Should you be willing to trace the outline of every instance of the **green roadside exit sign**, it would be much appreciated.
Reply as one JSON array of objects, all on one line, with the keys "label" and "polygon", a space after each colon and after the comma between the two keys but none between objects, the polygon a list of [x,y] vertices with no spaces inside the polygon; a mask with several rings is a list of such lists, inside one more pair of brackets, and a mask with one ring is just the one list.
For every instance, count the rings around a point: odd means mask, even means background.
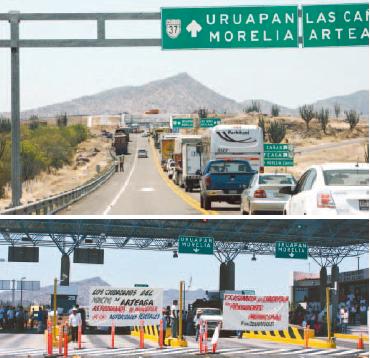
[{"label": "green roadside exit sign", "polygon": [[204,237],[184,236],[179,236],[178,241],[178,253],[189,254],[199,254],[212,255],[214,247],[214,239],[210,237]]},{"label": "green roadside exit sign", "polygon": [[220,118],[201,118],[200,121],[200,127],[203,128],[210,128],[215,126],[219,124],[220,124],[221,120]]},{"label": "green roadside exit sign", "polygon": [[176,118],[172,119],[172,127],[175,128],[193,128],[194,125],[193,120],[192,118]]},{"label": "green roadside exit sign", "polygon": [[277,241],[275,244],[275,257],[277,258],[296,259],[307,259],[308,257],[308,247],[307,243],[289,242],[281,241]]},{"label": "green roadside exit sign", "polygon": [[266,48],[289,47],[298,47],[298,6],[237,6],[233,7],[207,7],[185,8],[161,8],[162,49],[199,49],[230,48]]},{"label": "green roadside exit sign", "polygon": [[359,46],[363,45],[367,46],[369,43],[369,3],[346,3],[348,4],[308,5],[302,6],[303,42],[303,47],[341,46]]},{"label": "green roadside exit sign", "polygon": [[285,167],[290,166],[294,166],[294,149],[293,145],[289,144],[271,143],[265,143],[264,146],[264,164],[266,167],[275,166],[280,166]]}]

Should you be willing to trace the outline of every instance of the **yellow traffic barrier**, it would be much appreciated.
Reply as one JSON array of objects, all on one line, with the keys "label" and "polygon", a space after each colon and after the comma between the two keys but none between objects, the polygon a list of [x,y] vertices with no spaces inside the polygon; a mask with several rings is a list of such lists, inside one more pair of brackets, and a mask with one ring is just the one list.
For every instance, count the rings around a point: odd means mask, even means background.
[{"label": "yellow traffic barrier", "polygon": [[[147,325],[149,326],[144,326],[144,338],[155,342],[159,342],[159,330],[157,326],[153,325]],[[135,325],[131,331],[131,335],[133,336],[140,337],[140,327]],[[164,336],[165,339],[171,335],[171,332],[169,327],[167,327]]]},{"label": "yellow traffic barrier", "polygon": [[[351,334],[335,333],[334,336],[336,338],[342,339],[357,340],[359,339],[361,335]],[[362,340],[367,342],[369,341],[369,337],[365,335],[362,335]]]},{"label": "yellow traffic barrier", "polygon": [[[292,326],[285,330],[279,331],[280,330],[268,331],[247,331],[243,333],[242,337],[245,338],[259,339],[289,344],[297,345],[301,345],[305,346],[306,343],[304,333],[304,329],[295,327]],[[315,348],[336,348],[335,342],[329,342],[326,340],[314,339],[315,333],[313,329],[308,330],[308,347]]]}]

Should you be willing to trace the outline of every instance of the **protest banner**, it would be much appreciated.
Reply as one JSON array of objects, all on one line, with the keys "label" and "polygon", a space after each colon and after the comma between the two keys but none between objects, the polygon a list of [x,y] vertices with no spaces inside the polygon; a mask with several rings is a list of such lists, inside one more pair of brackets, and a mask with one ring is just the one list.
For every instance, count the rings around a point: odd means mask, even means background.
[{"label": "protest banner", "polygon": [[163,294],[163,289],[143,288],[124,288],[102,287],[91,287],[89,301],[90,317],[89,324],[93,326],[111,326],[112,322],[117,327],[140,325],[142,321],[146,325],[158,325],[162,316]]},{"label": "protest banner", "polygon": [[282,330],[288,328],[288,316],[289,312],[288,301],[288,296],[257,296],[234,294],[224,294],[223,311],[223,329],[230,330],[250,330],[259,331]]}]

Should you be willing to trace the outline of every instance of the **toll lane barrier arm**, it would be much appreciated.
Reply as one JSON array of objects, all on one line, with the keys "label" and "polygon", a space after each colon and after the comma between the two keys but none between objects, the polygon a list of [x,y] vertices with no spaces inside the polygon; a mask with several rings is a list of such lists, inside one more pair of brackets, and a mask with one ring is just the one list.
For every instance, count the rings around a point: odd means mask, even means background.
[{"label": "toll lane barrier arm", "polygon": [[344,339],[357,340],[361,337],[362,337],[363,341],[369,342],[369,337],[367,335],[355,334],[349,334],[335,333],[334,336],[335,338]]},{"label": "toll lane barrier arm", "polygon": [[4,210],[0,212],[0,215],[43,215],[54,214],[91,193],[107,181],[115,172],[115,165],[112,164],[97,177],[80,186],[68,191],[63,192],[35,202]]}]

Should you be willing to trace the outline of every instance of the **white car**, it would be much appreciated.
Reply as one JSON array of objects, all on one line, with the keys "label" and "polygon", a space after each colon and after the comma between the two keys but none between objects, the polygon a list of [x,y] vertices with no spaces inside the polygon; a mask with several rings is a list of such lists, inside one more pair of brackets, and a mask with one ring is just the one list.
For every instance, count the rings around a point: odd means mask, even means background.
[{"label": "white car", "polygon": [[369,216],[369,165],[364,163],[342,163],[336,164],[332,163],[312,166],[306,170],[299,180],[294,191],[289,187],[281,189],[280,193],[292,195],[285,206],[285,214],[290,215],[361,215]]},{"label": "white car", "polygon": [[253,178],[250,183],[248,188],[244,190],[241,196],[241,214],[244,215],[251,214],[249,215],[265,213],[282,214],[286,204],[291,195],[279,193],[279,190],[289,185],[293,191],[296,185],[296,181],[291,174],[277,173],[270,173],[266,174],[258,173]]},{"label": "white car", "polygon": [[204,323],[206,320],[207,324],[208,332],[211,333],[214,331],[219,324],[220,324],[222,328],[223,318],[223,317],[220,309],[216,308],[210,308],[206,307],[208,308],[200,308],[199,310],[201,313],[200,318]]}]

